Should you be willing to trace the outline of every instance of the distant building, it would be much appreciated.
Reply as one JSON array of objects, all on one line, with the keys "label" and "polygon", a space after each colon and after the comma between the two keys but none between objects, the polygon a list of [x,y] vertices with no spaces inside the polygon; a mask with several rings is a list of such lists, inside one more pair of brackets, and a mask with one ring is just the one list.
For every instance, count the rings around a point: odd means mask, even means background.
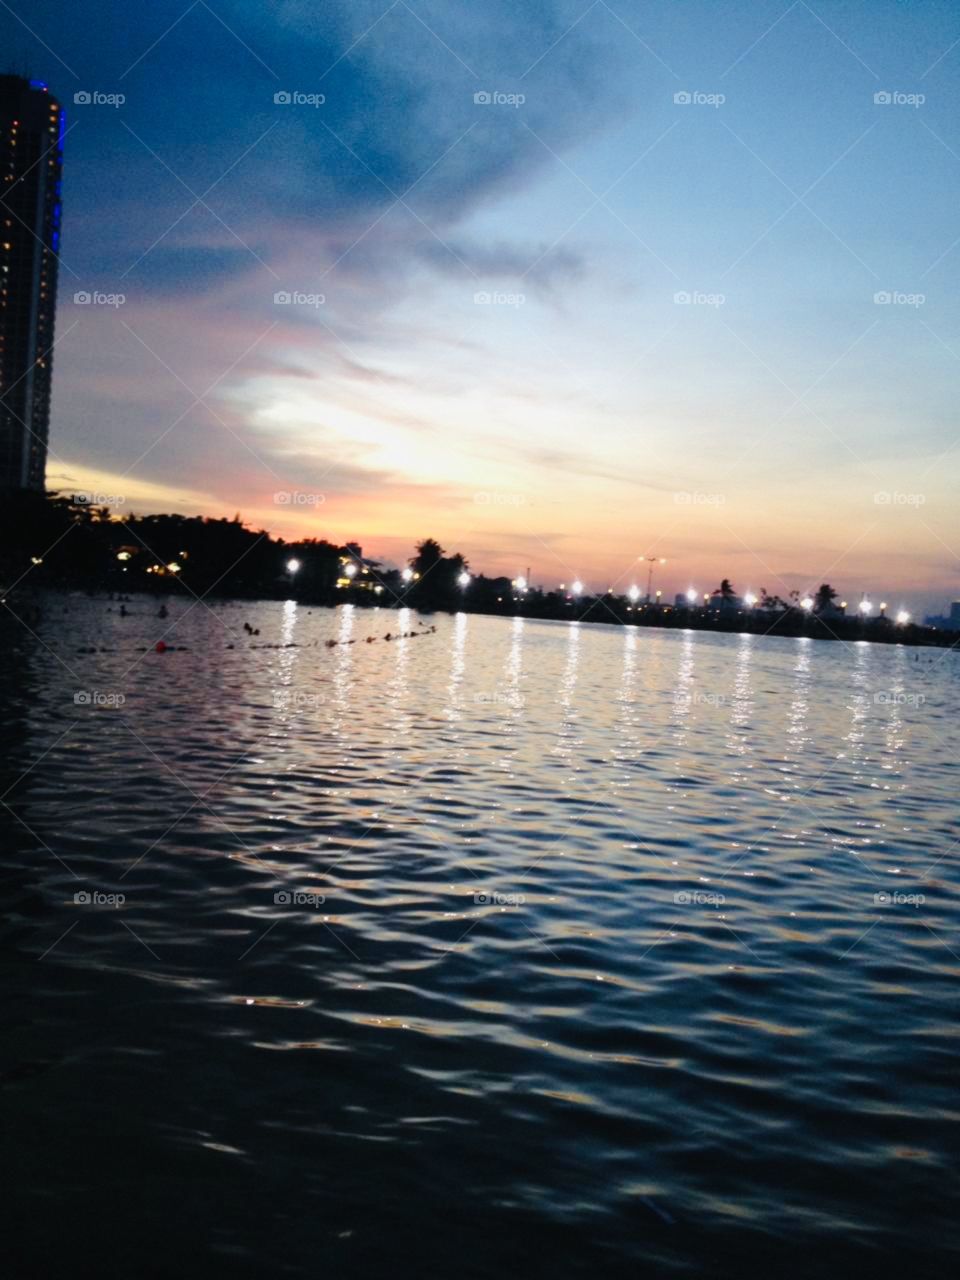
[{"label": "distant building", "polygon": [[50,411],[52,360],[60,230],[64,116],[59,104],[40,82],[0,74],[0,490],[44,488]]},{"label": "distant building", "polygon": [[929,616],[924,620],[926,625],[948,630],[960,631],[960,601],[953,601],[950,606],[949,614],[945,615]]}]

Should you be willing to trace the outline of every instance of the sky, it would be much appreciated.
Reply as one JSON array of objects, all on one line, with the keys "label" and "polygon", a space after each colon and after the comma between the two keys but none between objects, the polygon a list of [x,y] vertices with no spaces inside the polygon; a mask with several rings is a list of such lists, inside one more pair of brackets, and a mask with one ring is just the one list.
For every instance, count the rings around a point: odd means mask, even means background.
[{"label": "sky", "polygon": [[232,515],[282,536],[354,540],[392,565],[405,562],[416,540],[432,535],[486,573],[526,573],[547,587],[579,577],[591,591],[646,583],[647,557],[657,557],[655,587],[712,589],[724,575],[740,590],[805,591],[827,579],[845,595],[937,612],[960,591],[960,432],[956,391],[960,360],[960,128],[960,7],[954,4],[553,0],[293,0],[256,7],[238,0],[158,0],[150,5],[0,0],[0,62],[46,82],[66,108],[64,211],[48,486],[107,498],[115,511]]}]

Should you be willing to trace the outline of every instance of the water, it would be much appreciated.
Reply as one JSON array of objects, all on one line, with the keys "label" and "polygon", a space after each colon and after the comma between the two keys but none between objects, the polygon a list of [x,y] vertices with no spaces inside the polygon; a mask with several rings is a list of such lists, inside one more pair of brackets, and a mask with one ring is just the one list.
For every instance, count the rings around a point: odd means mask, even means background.
[{"label": "water", "polygon": [[[472,617],[240,604],[175,604],[165,622],[142,600],[127,619],[84,597],[50,597],[34,636],[6,622],[2,773],[5,868],[2,921],[3,1083],[12,1176],[3,1203],[17,1225],[8,1274],[188,1275],[695,1276],[840,1274],[847,1266],[908,1267],[911,1277],[942,1275],[956,1265],[957,1021],[958,655],[893,648]],[[433,624],[436,633],[383,640]]]}]

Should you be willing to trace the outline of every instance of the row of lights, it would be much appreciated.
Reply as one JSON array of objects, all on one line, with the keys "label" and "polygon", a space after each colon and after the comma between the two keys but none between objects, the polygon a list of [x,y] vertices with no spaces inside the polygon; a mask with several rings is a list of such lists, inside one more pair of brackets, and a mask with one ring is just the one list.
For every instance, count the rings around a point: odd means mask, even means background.
[{"label": "row of lights", "polygon": [[[408,584],[420,579],[420,574],[407,566],[401,573],[402,580]],[[527,579],[521,574],[511,584],[521,595],[528,591]],[[464,590],[471,584],[472,576],[465,570],[458,575],[457,582],[460,588]],[[807,595],[800,602],[801,608],[807,613],[812,613],[815,603],[814,597]],[[859,603],[859,611],[866,619],[872,612],[873,605],[865,598]],[[584,584],[578,579],[570,585],[570,595],[577,597],[583,594]],[[911,614],[902,608],[896,615],[896,623],[906,625],[910,620]],[[627,596],[635,605],[640,597],[640,589],[634,584],[628,589]],[[293,577],[301,567],[301,562],[295,558],[287,562],[287,570]],[[754,608],[758,602],[758,596],[748,591],[743,598],[747,607]],[[693,587],[686,592],[686,599],[692,607],[700,598],[699,594]],[[344,568],[344,574],[349,578],[355,577],[358,571],[356,564],[348,563]],[[881,613],[885,613],[887,606],[886,601],[880,604]],[[706,605],[711,598],[709,593],[704,593],[703,598]],[[170,565],[171,571],[178,572],[179,566]],[[840,606],[845,609],[848,602],[842,601]],[[657,591],[656,595],[658,602],[662,593]],[[563,591],[567,584],[561,583],[560,587]]]}]

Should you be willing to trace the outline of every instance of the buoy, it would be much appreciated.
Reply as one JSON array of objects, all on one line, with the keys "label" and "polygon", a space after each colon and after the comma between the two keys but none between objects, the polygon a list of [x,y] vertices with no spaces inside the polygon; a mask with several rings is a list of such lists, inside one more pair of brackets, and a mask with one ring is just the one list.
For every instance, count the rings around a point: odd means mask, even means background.
[{"label": "buoy", "polygon": [[166,644],[162,639],[156,643],[155,650],[158,653],[162,653],[166,652],[167,648]]}]

